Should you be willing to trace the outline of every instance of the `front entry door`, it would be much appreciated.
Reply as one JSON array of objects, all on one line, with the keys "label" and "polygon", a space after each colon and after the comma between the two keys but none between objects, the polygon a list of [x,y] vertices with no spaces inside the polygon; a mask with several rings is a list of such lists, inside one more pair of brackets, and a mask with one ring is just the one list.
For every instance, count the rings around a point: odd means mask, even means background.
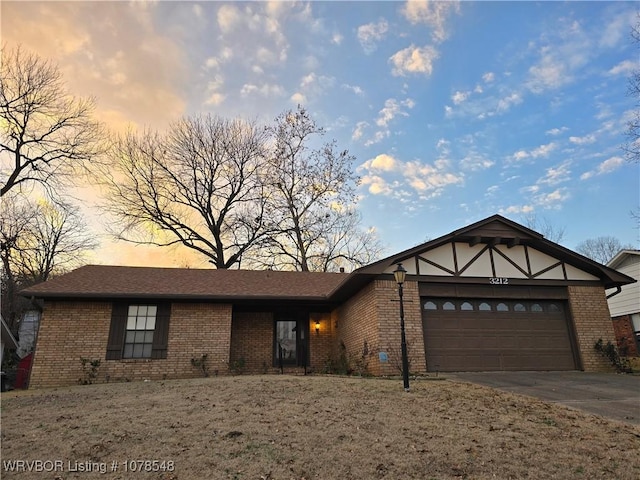
[{"label": "front entry door", "polygon": [[295,312],[285,312],[276,314],[275,318],[274,335],[274,365],[278,367],[291,366],[308,366],[308,315],[303,313]]}]

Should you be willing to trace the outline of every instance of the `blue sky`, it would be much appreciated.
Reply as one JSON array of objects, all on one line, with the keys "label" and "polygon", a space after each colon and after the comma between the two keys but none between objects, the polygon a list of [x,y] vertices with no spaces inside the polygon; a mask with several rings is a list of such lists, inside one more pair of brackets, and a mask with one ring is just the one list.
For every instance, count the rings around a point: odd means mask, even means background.
[{"label": "blue sky", "polygon": [[[626,95],[630,71],[640,68],[640,50],[629,34],[640,10],[633,2],[157,2],[1,2],[3,42],[18,43],[58,62],[73,93],[96,96],[97,114],[115,131],[127,126],[161,128],[181,116],[202,112],[270,121],[279,113],[298,104],[305,106],[338,144],[356,156],[355,170],[362,177],[360,208],[365,226],[374,226],[390,254],[450,232],[497,212],[522,224],[528,214],[566,231],[562,243],[571,249],[586,239],[610,234],[625,244],[638,245],[638,228],[628,213],[639,206],[639,166],[626,163],[620,148],[634,100]],[[141,264],[157,261],[155,256],[104,240],[95,262]],[[91,206],[96,193],[89,187],[78,191],[86,198],[93,227],[100,234],[99,216]],[[163,254],[162,262],[170,265],[190,263],[182,253]]]}]

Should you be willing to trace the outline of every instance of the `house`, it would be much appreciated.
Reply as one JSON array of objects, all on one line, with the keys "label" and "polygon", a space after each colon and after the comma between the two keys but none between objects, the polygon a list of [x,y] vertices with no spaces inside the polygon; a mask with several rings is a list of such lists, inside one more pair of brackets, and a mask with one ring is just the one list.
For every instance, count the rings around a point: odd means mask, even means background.
[{"label": "house", "polygon": [[615,269],[635,279],[635,283],[617,287],[608,297],[608,301],[619,351],[626,356],[640,356],[640,283],[637,283],[640,279],[640,250],[622,250],[606,265],[609,267]]},{"label": "house", "polygon": [[536,232],[499,215],[495,215],[349,273],[183,269],[105,266],[90,265],[24,290],[21,294],[44,301],[30,381],[31,388],[75,384],[83,375],[80,358],[101,360],[96,381],[112,381],[192,377],[202,375],[203,360],[210,375],[227,373],[229,369],[253,373],[311,370],[318,373],[346,361],[374,375],[398,375],[400,342],[399,290],[393,274],[400,263],[407,270],[403,299],[405,327],[411,372],[490,370],[607,370],[611,366],[593,349],[596,340],[613,341],[615,337],[604,290],[633,283],[632,278],[549,241]]},{"label": "house", "polygon": [[10,350],[14,350],[18,347],[18,343],[7,325],[2,317],[0,317],[0,329],[1,327],[0,336],[0,366],[4,358],[4,353],[5,347]]}]

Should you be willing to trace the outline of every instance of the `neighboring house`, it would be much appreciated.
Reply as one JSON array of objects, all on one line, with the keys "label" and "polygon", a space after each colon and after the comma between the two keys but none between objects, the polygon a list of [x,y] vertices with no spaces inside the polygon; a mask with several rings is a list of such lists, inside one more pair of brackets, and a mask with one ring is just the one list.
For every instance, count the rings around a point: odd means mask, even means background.
[{"label": "neighboring house", "polygon": [[18,356],[22,358],[33,352],[35,347],[39,323],[40,317],[40,312],[37,310],[28,310],[23,314],[18,333],[19,341],[19,345],[17,351]]},{"label": "neighboring house", "polygon": [[542,235],[497,214],[439,238],[391,256],[350,273],[181,269],[107,266],[87,266],[22,291],[23,295],[45,300],[30,381],[31,388],[74,384],[82,377],[81,358],[101,360],[97,381],[113,381],[194,377],[203,373],[192,362],[205,356],[210,375],[227,373],[230,368],[252,373],[300,371],[304,365],[319,373],[345,359],[375,375],[396,375],[400,348],[399,295],[393,273],[400,262],[408,272],[404,287],[404,311],[411,372],[489,370],[605,370],[611,367],[594,349],[596,340],[615,341],[614,332],[604,290],[630,284],[634,279],[545,239]]},{"label": "neighboring house", "polygon": [[622,354],[628,356],[640,356],[640,250],[622,250],[606,265],[636,280],[636,283],[618,287],[614,292],[609,293],[608,300],[618,347]]},{"label": "neighboring house", "polygon": [[15,338],[2,317],[0,317],[0,329],[1,327],[0,336],[0,366],[4,358],[4,352],[5,348],[11,350],[17,348],[18,344]]}]

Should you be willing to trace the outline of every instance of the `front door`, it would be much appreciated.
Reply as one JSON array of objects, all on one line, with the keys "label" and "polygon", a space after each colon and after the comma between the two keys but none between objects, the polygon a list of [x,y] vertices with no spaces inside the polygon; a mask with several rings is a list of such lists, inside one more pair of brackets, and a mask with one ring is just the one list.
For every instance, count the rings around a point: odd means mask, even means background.
[{"label": "front door", "polygon": [[283,312],[275,314],[274,339],[274,365],[278,367],[291,366],[308,366],[308,314],[297,312]]}]

